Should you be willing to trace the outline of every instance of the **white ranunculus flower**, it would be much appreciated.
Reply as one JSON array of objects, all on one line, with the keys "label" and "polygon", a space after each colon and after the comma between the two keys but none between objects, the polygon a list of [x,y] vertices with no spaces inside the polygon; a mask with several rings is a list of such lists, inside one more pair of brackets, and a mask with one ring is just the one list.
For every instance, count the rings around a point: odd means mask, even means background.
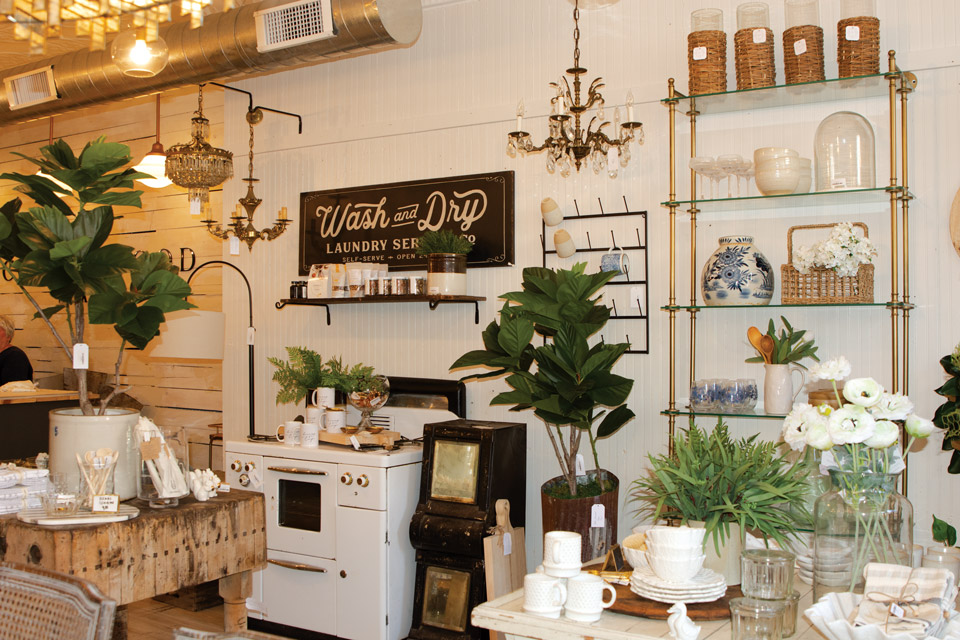
[{"label": "white ranunculus flower", "polygon": [[822,451],[826,451],[832,448],[834,444],[829,433],[826,419],[809,424],[805,432],[805,438],[808,445],[814,448]]},{"label": "white ranunculus flower", "polygon": [[794,405],[792,409],[785,419],[782,430],[782,436],[784,441],[789,445],[791,449],[798,451],[802,450],[806,446],[805,433],[807,427],[806,420],[806,415],[808,410],[812,409],[811,405],[804,403],[799,403]]},{"label": "white ranunculus flower", "polygon": [[874,434],[876,425],[875,419],[861,406],[845,405],[843,407],[833,412],[828,419],[828,429],[832,442],[836,445],[852,444],[864,442]]},{"label": "white ranunculus flower", "polygon": [[904,420],[913,412],[914,406],[908,397],[900,393],[891,394],[889,393],[883,393],[877,403],[868,409],[875,418],[885,420]]},{"label": "white ranunculus flower", "polygon": [[899,440],[899,428],[895,423],[888,420],[878,420],[875,424],[875,430],[874,434],[863,442],[866,446],[876,449],[885,449]]},{"label": "white ranunculus flower", "polygon": [[844,356],[840,356],[811,366],[809,370],[812,381],[825,380],[841,381],[850,375],[851,371],[851,365]]},{"label": "white ranunculus flower", "polygon": [[917,438],[926,438],[931,435],[935,427],[934,423],[931,421],[912,414],[906,418],[905,425],[905,429],[908,434]]},{"label": "white ranunculus flower", "polygon": [[844,386],[843,391],[843,395],[846,400],[856,405],[863,407],[870,407],[876,404],[884,393],[883,387],[872,378],[859,378],[848,381]]}]

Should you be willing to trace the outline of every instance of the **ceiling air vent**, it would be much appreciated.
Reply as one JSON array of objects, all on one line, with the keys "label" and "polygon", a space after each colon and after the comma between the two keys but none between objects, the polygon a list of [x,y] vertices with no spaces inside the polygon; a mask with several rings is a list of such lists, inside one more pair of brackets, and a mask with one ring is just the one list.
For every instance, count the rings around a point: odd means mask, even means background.
[{"label": "ceiling air vent", "polygon": [[54,81],[52,65],[44,68],[4,78],[7,99],[11,110],[22,108],[49,101],[59,99]]},{"label": "ceiling air vent", "polygon": [[257,50],[262,53],[290,47],[335,36],[330,0],[308,0],[278,6],[263,10],[254,13],[257,36]]}]

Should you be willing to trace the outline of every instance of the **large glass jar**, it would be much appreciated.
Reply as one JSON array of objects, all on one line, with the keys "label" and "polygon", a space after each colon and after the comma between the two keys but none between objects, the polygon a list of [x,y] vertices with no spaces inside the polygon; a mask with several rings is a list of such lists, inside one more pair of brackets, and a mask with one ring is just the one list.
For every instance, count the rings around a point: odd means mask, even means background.
[{"label": "large glass jar", "polygon": [[907,498],[896,491],[897,475],[842,471],[831,468],[830,473],[833,487],[815,502],[814,513],[814,602],[829,592],[862,592],[864,584],[863,569],[867,563],[878,562],[911,566],[912,554],[913,507]]},{"label": "large glass jar", "polygon": [[190,493],[188,481],[189,477],[188,451],[185,430],[181,427],[154,427],[148,429],[138,427],[137,432],[141,463],[138,478],[138,499],[148,501],[152,508],[164,508],[177,506],[180,498],[184,497]]},{"label": "large glass jar", "polygon": [[844,111],[833,114],[824,119],[818,127],[815,138],[816,183],[817,191],[875,188],[876,179],[875,174],[875,141],[873,129],[868,121],[862,116],[853,112]]}]

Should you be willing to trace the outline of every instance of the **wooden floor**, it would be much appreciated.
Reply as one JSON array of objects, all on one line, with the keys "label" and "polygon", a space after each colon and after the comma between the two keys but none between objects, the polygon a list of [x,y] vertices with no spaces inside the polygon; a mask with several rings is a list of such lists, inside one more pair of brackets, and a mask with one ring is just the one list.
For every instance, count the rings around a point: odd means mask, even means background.
[{"label": "wooden floor", "polygon": [[128,638],[139,640],[171,640],[175,629],[182,627],[203,631],[223,631],[223,605],[196,612],[187,611],[169,604],[161,603],[151,598],[128,605]]}]

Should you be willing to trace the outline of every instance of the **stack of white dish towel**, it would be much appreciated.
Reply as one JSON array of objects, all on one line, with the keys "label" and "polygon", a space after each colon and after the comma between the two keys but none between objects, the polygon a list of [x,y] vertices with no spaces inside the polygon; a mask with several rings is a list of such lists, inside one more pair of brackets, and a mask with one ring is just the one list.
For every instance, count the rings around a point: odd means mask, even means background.
[{"label": "stack of white dish towel", "polygon": [[47,491],[50,485],[48,477],[50,472],[46,469],[34,469],[14,466],[15,465],[0,465],[0,514],[15,513],[25,508],[39,508],[41,504],[41,495]]}]

